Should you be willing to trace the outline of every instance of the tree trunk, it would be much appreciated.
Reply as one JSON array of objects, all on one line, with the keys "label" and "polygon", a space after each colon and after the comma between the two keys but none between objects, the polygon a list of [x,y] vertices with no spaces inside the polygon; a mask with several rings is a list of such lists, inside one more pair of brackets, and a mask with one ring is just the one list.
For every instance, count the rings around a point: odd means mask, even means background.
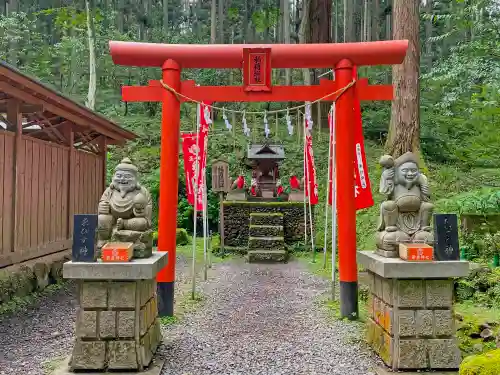
[{"label": "tree trunk", "polygon": [[[331,43],[330,33],[331,25],[331,7],[332,5],[331,0],[310,0],[309,11],[309,20],[308,24],[309,28],[309,37],[306,42],[315,43]],[[319,75],[321,72],[317,69],[313,69],[313,84],[319,84]]]},{"label": "tree trunk", "polygon": [[143,7],[144,15],[143,13],[144,32],[144,36],[146,40],[150,40],[150,35],[152,31],[152,7],[151,0],[141,0],[143,3]]},{"label": "tree trunk", "polygon": [[[303,0],[302,7],[302,14],[299,32],[298,36],[299,44],[304,44],[309,42],[309,20],[310,6],[311,0]],[[304,85],[311,85],[312,83],[311,77],[309,69],[305,68],[307,69],[302,69]]]},{"label": "tree trunk", "polygon": [[219,0],[218,9],[218,14],[219,34],[219,43],[222,44],[224,43],[224,0]]},{"label": "tree trunk", "polygon": [[[386,35],[385,39],[387,40],[391,40],[391,17],[393,22],[393,17],[390,16],[393,14],[393,8],[392,10],[393,5],[391,4],[391,0],[386,0],[387,3],[385,13],[385,27]],[[411,1],[415,1],[413,0],[408,0]],[[395,0],[398,1],[400,0]]]},{"label": "tree trunk", "polygon": [[162,1],[163,9],[163,28],[165,32],[168,32],[169,26],[168,28],[169,20],[169,2],[168,0],[164,0]]},{"label": "tree trunk", "polygon": [[394,96],[392,103],[391,119],[388,137],[386,144],[387,152],[395,158],[409,151],[419,154],[420,144],[419,101],[419,60],[420,56],[419,29],[420,18],[419,13],[419,0],[395,0],[393,11],[393,39],[398,40],[408,39],[409,43],[409,48],[403,64],[393,66],[393,74]]},{"label": "tree trunk", "polygon": [[[284,0],[283,5],[283,27],[284,43],[286,44],[290,44],[290,31],[291,33],[290,26],[290,0]],[[285,84],[287,85],[291,85],[292,81],[291,74],[291,69],[285,69]]]},{"label": "tree trunk", "polygon": [[372,15],[372,41],[376,41],[380,39],[380,24],[381,20],[380,15],[380,0],[373,0]]},{"label": "tree trunk", "polygon": [[87,23],[88,44],[89,52],[89,80],[88,93],[86,105],[89,108],[93,110],[95,109],[96,94],[97,85],[96,87],[96,65],[95,42],[95,36],[94,13],[94,5],[93,0],[85,0]]},{"label": "tree trunk", "polygon": [[354,17],[354,5],[351,0],[344,0],[344,42],[355,42]]},{"label": "tree trunk", "polygon": [[[125,7],[124,0],[118,0],[117,4],[116,15],[116,25],[117,29],[120,33],[124,33],[124,19]],[[166,1],[168,0],[163,0]]]},{"label": "tree trunk", "polygon": [[372,24],[371,7],[370,0],[364,0],[364,11],[363,18],[364,30],[363,34],[364,41],[371,41],[371,22]]},{"label": "tree trunk", "polygon": [[217,12],[217,0],[211,0],[211,29],[210,40],[211,44],[215,44],[216,42],[217,24],[217,20],[216,16]]}]

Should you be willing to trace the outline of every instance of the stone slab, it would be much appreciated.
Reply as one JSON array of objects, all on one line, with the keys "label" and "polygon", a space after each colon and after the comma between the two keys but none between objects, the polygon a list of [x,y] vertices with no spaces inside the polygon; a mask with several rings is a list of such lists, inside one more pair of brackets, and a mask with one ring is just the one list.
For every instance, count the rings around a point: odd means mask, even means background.
[{"label": "stone slab", "polygon": [[468,261],[451,261],[413,262],[405,261],[399,258],[386,258],[369,251],[358,251],[358,262],[366,269],[384,278],[409,279],[440,279],[458,277],[464,277],[468,275],[470,267]]},{"label": "stone slab", "polygon": [[375,373],[378,375],[392,375],[396,374],[403,375],[423,375],[427,374],[432,375],[458,375],[458,372],[454,371],[440,371],[436,372],[432,371],[433,372],[420,371],[416,372],[410,371],[398,372],[394,372],[388,368],[379,366],[375,368]]},{"label": "stone slab", "polygon": [[[134,371],[119,372],[115,371],[111,372],[85,372],[82,374],[89,375],[103,375],[107,374],[114,375],[160,375],[165,362],[165,359],[153,359],[149,367],[145,370],[140,372]],[[74,375],[78,373],[69,371],[69,365],[70,357],[67,357],[61,365],[49,375]]]},{"label": "stone slab", "polygon": [[129,262],[95,262],[91,263],[81,262],[76,262],[70,261],[63,264],[63,277],[67,279],[102,280],[132,280],[151,279],[155,278],[158,272],[167,265],[167,256],[168,252],[162,252],[154,251],[152,257],[143,259],[134,259]]}]

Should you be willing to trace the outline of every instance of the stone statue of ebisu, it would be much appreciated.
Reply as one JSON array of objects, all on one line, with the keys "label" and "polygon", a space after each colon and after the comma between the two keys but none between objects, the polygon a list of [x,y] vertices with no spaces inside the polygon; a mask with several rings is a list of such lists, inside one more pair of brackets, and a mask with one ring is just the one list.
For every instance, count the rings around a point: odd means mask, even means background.
[{"label": "stone statue of ebisu", "polygon": [[105,243],[112,241],[126,242],[130,242],[134,243],[134,258],[146,258],[152,256],[152,199],[148,190],[139,184],[138,173],[137,167],[133,164],[129,158],[125,158],[117,166],[110,185],[104,192],[100,200],[98,207],[98,247],[99,251]]},{"label": "stone statue of ebisu", "polygon": [[428,181],[425,175],[421,173],[418,164],[418,158],[412,152],[407,152],[395,160],[389,155],[382,156],[379,163],[384,167],[380,183],[380,192],[388,198],[381,205],[379,223],[376,234],[377,254],[389,257],[397,257],[399,244],[412,242],[421,243],[426,243],[432,246],[434,241],[433,235],[430,224],[434,207],[430,200],[430,193]]}]

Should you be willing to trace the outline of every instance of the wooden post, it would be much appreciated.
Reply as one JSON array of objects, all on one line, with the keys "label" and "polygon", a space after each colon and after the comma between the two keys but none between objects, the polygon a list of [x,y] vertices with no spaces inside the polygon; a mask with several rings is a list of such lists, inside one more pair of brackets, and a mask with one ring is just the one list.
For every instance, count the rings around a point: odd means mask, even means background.
[{"label": "wooden post", "polygon": [[224,243],[225,239],[224,228],[224,207],[223,209],[224,192],[220,190],[219,194],[220,210],[219,208],[220,226],[220,248],[222,253],[224,253]]},{"label": "wooden post", "polygon": [[13,168],[14,168],[13,174],[14,176],[12,183],[12,222],[15,224],[11,236],[12,252],[17,252],[19,245],[20,220],[23,218],[18,209],[18,196],[17,187],[19,186],[19,182],[21,170],[23,168],[24,156],[21,149],[22,145],[22,123],[21,102],[16,99],[12,99],[7,106],[7,119],[8,123],[7,126],[11,129],[15,131],[14,158]]},{"label": "wooden post", "polygon": [[66,139],[69,149],[69,158],[67,174],[68,182],[68,199],[67,197],[68,213],[67,222],[68,222],[66,234],[67,239],[72,238],[73,232],[74,201],[74,191],[75,187],[74,178],[75,164],[74,141],[74,133],[70,123],[69,125],[65,126],[61,131]]},{"label": "wooden post", "polygon": [[106,190],[107,184],[107,139],[105,136],[101,136],[98,141],[100,153],[98,154],[102,157],[103,173],[103,182],[102,191]]}]

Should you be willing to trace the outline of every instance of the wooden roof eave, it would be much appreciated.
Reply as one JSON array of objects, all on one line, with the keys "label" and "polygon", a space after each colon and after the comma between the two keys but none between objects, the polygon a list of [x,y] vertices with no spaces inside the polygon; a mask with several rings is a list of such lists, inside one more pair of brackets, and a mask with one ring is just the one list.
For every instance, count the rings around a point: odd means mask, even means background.
[{"label": "wooden roof eave", "polygon": [[0,90],[4,91],[17,98],[31,104],[42,105],[44,109],[62,117],[74,123],[91,129],[105,136],[109,140],[108,144],[114,144],[121,145],[128,141],[136,138],[135,134],[125,129],[123,129],[103,116],[93,111],[57,92],[35,79],[25,75],[9,65],[0,61],[0,75],[3,79],[0,83]]}]

